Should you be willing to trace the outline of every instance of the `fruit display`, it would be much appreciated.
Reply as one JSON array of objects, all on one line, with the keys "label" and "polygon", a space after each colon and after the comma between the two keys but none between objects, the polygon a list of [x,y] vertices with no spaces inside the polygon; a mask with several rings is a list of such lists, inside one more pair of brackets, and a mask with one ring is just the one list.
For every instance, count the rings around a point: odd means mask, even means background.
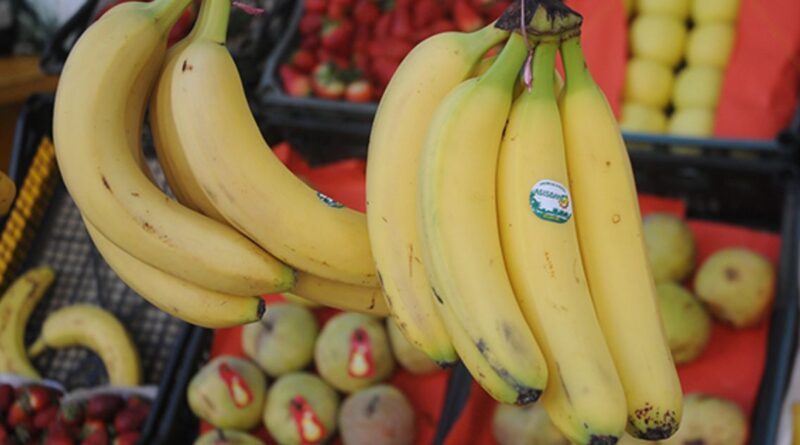
[{"label": "fruit display", "polygon": [[691,361],[698,357],[703,351],[709,342],[711,334],[711,318],[702,304],[687,290],[678,284],[671,282],[662,282],[657,285],[659,308],[665,330],[674,361],[679,364]]},{"label": "fruit display", "polygon": [[620,125],[624,130],[633,132],[664,133],[681,136],[710,137],[714,134],[715,113],[719,102],[724,74],[735,43],[739,0],[702,1],[638,0],[634,4],[629,30],[630,57],[625,78],[624,100],[625,104]]},{"label": "fruit display", "polygon": [[665,445],[678,445],[690,443],[701,443],[711,445],[742,445],[746,443],[748,431],[748,422],[740,408],[735,404],[721,398],[700,394],[690,394],[685,398],[684,411],[684,423],[677,433],[671,438],[662,442]]},{"label": "fruit display", "polygon": [[404,395],[397,389],[388,385],[377,385],[369,388],[357,391],[344,400],[340,408],[338,423],[342,440],[346,445],[367,445],[377,443],[388,445],[413,445],[415,436],[414,427],[414,410]]},{"label": "fruit display", "polygon": [[263,421],[270,433],[280,445],[299,445],[313,443],[323,443],[335,433],[337,425],[337,413],[339,409],[339,396],[333,388],[317,376],[303,372],[285,374],[277,379],[268,393],[264,410]]},{"label": "fruit display", "polygon": [[413,374],[419,375],[431,373],[441,368],[423,352],[410,343],[392,318],[387,317],[385,324],[387,333],[393,354],[398,364],[407,371]]},{"label": "fruit display", "polygon": [[294,49],[280,66],[278,72],[283,89],[287,95],[299,97],[313,96],[324,99],[354,102],[373,102],[379,99],[400,63],[415,46],[432,35],[450,31],[470,32],[478,30],[498,17],[511,2],[507,0],[335,0],[331,1],[305,0],[302,5],[303,13],[298,26],[298,40]]}]

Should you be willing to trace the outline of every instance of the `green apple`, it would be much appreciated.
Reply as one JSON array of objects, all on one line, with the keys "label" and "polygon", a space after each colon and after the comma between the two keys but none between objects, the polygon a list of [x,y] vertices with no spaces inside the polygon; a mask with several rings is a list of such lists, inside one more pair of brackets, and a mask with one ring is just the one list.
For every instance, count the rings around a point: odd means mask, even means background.
[{"label": "green apple", "polygon": [[680,427],[673,436],[659,443],[663,445],[684,445],[691,444],[714,445],[745,445],[747,438],[748,420],[739,406],[728,400],[712,396],[695,393],[684,397],[683,415]]},{"label": "green apple", "polygon": [[266,313],[262,320],[244,326],[241,337],[243,351],[269,375],[275,377],[289,372],[301,370],[311,363],[313,358],[315,341],[319,331],[319,326],[312,312],[308,309],[302,306],[290,303],[269,304]]},{"label": "green apple", "polygon": [[681,20],[672,16],[650,15],[639,15],[632,23],[629,36],[632,52],[635,57],[642,57],[657,61],[669,67],[675,67],[683,59],[687,32],[685,23]]},{"label": "green apple", "polygon": [[661,109],[665,108],[670,102],[673,86],[674,76],[671,68],[657,61],[641,58],[633,58],[628,61],[624,87],[625,101],[634,102]]},{"label": "green apple", "polygon": [[718,103],[722,86],[723,76],[723,71],[717,68],[706,66],[687,66],[677,75],[673,92],[673,105],[677,108],[706,108],[711,110],[715,109]]},{"label": "green apple", "polygon": [[666,128],[666,116],[662,110],[649,106],[637,103],[628,102],[623,104],[622,115],[620,122],[620,127],[624,130],[630,132],[659,134],[664,132]]},{"label": "green apple", "polygon": [[703,306],[688,290],[673,282],[662,282],[657,285],[657,295],[660,314],[672,355],[675,363],[687,363],[700,356],[705,349],[710,339],[712,325],[711,318]]},{"label": "green apple", "polygon": [[[637,9],[639,14],[658,15],[665,15],[672,16],[681,20],[685,20],[689,15],[691,7],[691,0],[637,0]],[[702,0],[694,0],[697,1],[704,1]]]},{"label": "green apple", "polygon": [[692,9],[691,16],[696,26],[709,23],[723,23],[734,24],[737,19],[739,8],[740,0],[694,0],[692,3]]},{"label": "green apple", "polygon": [[734,46],[735,36],[735,30],[733,25],[725,23],[709,23],[697,26],[693,28],[689,35],[686,58],[689,66],[709,66],[724,70],[728,62]]}]

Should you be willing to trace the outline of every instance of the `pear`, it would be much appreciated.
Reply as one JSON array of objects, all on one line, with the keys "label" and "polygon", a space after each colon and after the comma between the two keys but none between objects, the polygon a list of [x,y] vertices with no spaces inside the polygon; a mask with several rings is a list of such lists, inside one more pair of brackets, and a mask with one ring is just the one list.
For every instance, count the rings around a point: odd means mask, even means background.
[{"label": "pear", "polygon": [[686,108],[704,108],[710,110],[715,110],[718,103],[722,87],[723,75],[723,71],[718,68],[707,66],[688,66],[679,72],[676,78],[673,93],[672,101],[674,106],[679,109]]},{"label": "pear", "polygon": [[688,290],[677,284],[670,282],[662,282],[657,285],[657,295],[661,318],[673,358],[676,363],[687,363],[701,355],[710,340],[712,324],[711,318],[703,306]]},{"label": "pear", "polygon": [[746,443],[748,424],[747,419],[739,406],[732,402],[721,398],[696,393],[685,396],[681,425],[677,432],[670,438],[659,442],[663,445],[685,445],[692,444],[715,445],[742,445]]},{"label": "pear", "polygon": [[676,67],[683,58],[686,42],[687,29],[683,21],[675,17],[658,15],[640,15],[634,19],[630,29],[630,43],[634,57],[640,57],[660,62],[670,68]]},{"label": "pear", "polygon": [[536,404],[521,406],[498,404],[495,409],[493,416],[492,429],[494,437],[499,445],[569,445],[570,441],[562,434],[552,422],[541,404]]},{"label": "pear", "polygon": [[670,213],[652,213],[643,218],[643,232],[648,258],[654,278],[656,282],[668,280],[680,282],[688,276],[695,264],[695,242],[693,234],[684,220]]},{"label": "pear", "polygon": [[735,38],[735,29],[733,25],[725,23],[709,23],[694,27],[689,35],[686,56],[688,64],[692,66],[708,66],[723,70],[725,69],[727,65],[734,46]]},{"label": "pear", "polygon": [[342,440],[345,445],[412,445],[415,441],[415,417],[413,408],[405,396],[396,388],[389,385],[382,384],[355,392],[344,401],[339,412],[339,429]]},{"label": "pear", "polygon": [[[637,5],[638,13],[642,15],[665,15],[674,17],[680,20],[685,20],[691,12],[691,0],[638,0]],[[694,0],[697,1],[704,1],[702,0]]]},{"label": "pear", "polygon": [[252,436],[246,433],[234,430],[227,430],[218,429],[209,431],[197,438],[193,445],[266,445],[259,438]]},{"label": "pear", "polygon": [[299,445],[324,443],[336,432],[336,422],[339,405],[339,397],[335,390],[317,376],[306,372],[295,372],[283,375],[275,381],[267,396],[266,404],[263,415],[263,422],[272,437],[281,445]]},{"label": "pear", "polygon": [[622,115],[620,122],[620,127],[624,130],[630,132],[659,134],[664,132],[666,128],[666,117],[663,111],[659,109],[645,105],[631,102],[627,102],[623,104]]},{"label": "pear", "polygon": [[628,61],[624,87],[625,100],[651,106],[658,109],[663,109],[670,103],[672,92],[674,76],[671,68],[659,62],[648,59],[636,57]]},{"label": "pear", "polygon": [[276,377],[286,373],[303,369],[312,362],[315,341],[319,331],[319,326],[312,312],[308,309],[299,305],[288,303],[269,304],[266,313],[261,320],[244,326],[241,335],[242,347],[246,355],[263,369],[268,375]]},{"label": "pear", "polygon": [[740,0],[692,0],[691,16],[696,26],[709,23],[718,23],[735,24],[738,16]]},{"label": "pear", "polygon": [[413,374],[427,374],[440,369],[436,363],[432,360],[423,352],[408,341],[392,318],[388,317],[386,320],[386,327],[391,348],[398,363],[405,369]]}]

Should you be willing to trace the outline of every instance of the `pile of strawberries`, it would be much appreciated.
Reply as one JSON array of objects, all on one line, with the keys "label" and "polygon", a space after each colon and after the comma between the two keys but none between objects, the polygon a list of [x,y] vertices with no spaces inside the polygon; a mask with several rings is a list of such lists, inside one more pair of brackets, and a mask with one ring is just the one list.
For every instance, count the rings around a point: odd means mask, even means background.
[{"label": "pile of strawberries", "polygon": [[0,384],[0,445],[27,445],[31,444],[54,445],[135,445],[150,411],[150,402],[139,397],[131,397],[126,400],[115,394],[95,394],[86,401],[61,404],[61,393],[51,388],[39,385],[26,385],[15,388],[7,384]]},{"label": "pile of strawberries", "polygon": [[279,73],[285,92],[292,96],[315,96],[327,99],[343,99],[353,102],[366,102],[377,101],[400,63],[416,44],[434,34],[449,31],[471,32],[479,29],[499,17],[511,0],[304,0],[304,14],[299,25],[299,46],[279,68]]}]

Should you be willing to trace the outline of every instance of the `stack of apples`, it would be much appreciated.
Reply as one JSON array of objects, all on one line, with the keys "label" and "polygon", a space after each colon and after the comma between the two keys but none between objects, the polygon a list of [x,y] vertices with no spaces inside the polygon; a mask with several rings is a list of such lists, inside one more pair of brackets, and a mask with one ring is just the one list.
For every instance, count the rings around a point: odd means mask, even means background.
[{"label": "stack of apples", "polygon": [[624,92],[624,102],[621,123],[624,130],[635,132],[662,133],[687,136],[708,137],[713,134],[714,120],[725,70],[733,48],[735,39],[735,23],[737,19],[740,0],[634,0],[628,10],[635,15],[629,28],[630,58],[627,65]]}]

